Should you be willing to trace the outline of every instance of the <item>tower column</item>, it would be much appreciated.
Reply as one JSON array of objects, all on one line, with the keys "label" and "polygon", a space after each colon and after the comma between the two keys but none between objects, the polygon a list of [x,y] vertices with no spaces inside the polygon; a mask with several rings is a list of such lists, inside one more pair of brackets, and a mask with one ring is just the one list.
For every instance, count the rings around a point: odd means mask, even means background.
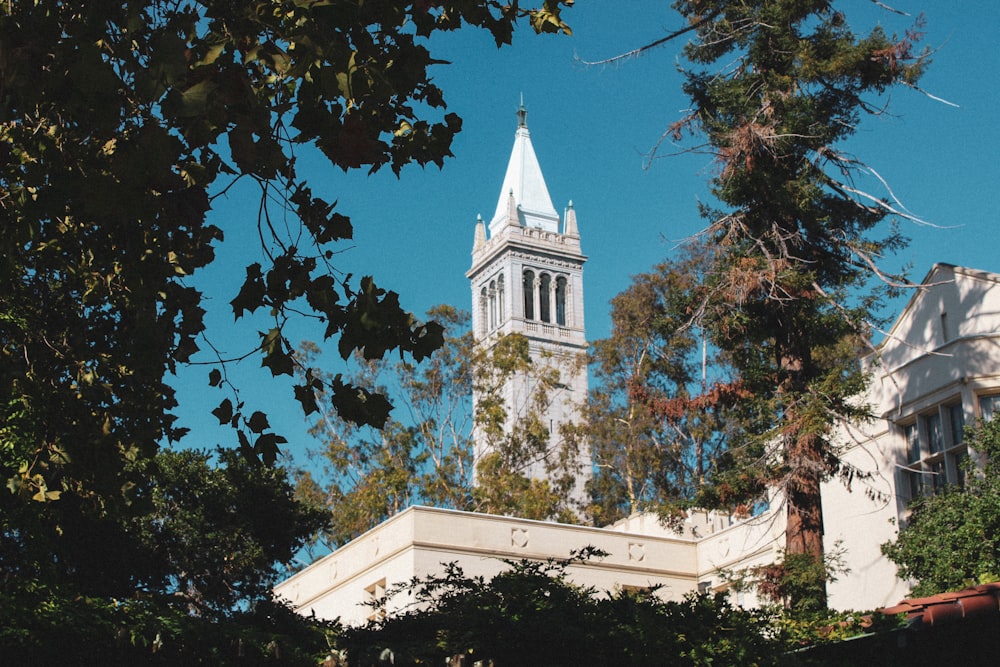
[{"label": "tower column", "polygon": [[535,321],[541,321],[541,312],[542,312],[540,299],[541,293],[541,278],[540,274],[536,274],[532,284],[533,296],[533,301],[535,305],[533,316]]},{"label": "tower column", "polygon": [[556,296],[557,278],[554,277],[550,279],[549,284],[548,292],[546,296],[549,306],[548,308],[550,324],[556,324],[557,322]]},{"label": "tower column", "polygon": [[576,296],[572,280],[566,280],[566,326],[571,327],[576,326]]}]

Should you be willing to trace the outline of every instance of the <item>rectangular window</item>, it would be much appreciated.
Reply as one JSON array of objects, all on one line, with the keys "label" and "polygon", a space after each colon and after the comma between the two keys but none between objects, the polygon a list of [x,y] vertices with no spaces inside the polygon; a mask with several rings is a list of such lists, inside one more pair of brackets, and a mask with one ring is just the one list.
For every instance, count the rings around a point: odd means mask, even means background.
[{"label": "rectangular window", "polygon": [[960,487],[964,487],[966,475],[965,466],[968,459],[968,452],[965,447],[961,447],[949,455],[950,464],[954,472],[955,483]]},{"label": "rectangular window", "polygon": [[539,319],[546,323],[551,322],[550,311],[551,285],[551,276],[548,274],[541,274],[539,285]]},{"label": "rectangular window", "polygon": [[366,602],[372,610],[368,617],[369,621],[382,620],[385,616],[386,579],[382,578],[364,589],[366,594]]},{"label": "rectangular window", "polygon": [[[916,421],[900,425],[906,449],[906,465],[902,466],[899,493],[908,492],[909,501],[925,494],[939,492],[949,485],[965,485],[963,463],[968,457],[968,450],[964,442],[965,411],[959,397],[954,398],[916,416]],[[985,418],[1000,408],[1000,394],[978,397],[980,409]]]}]

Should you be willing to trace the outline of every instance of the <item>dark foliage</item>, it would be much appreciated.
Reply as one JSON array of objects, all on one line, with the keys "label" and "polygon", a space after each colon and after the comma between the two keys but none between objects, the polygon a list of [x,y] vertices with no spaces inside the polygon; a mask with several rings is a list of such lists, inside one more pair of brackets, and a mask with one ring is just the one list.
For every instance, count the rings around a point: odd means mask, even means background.
[{"label": "dark foliage", "polygon": [[571,583],[566,572],[571,563],[601,555],[593,550],[585,550],[580,559],[564,562],[509,561],[509,569],[491,578],[468,577],[454,564],[442,576],[416,581],[390,594],[390,600],[404,599],[413,603],[413,610],[361,628],[346,628],[338,644],[347,651],[350,665],[371,666],[390,653],[396,665],[441,664],[453,656],[465,656],[465,661],[492,660],[495,666],[555,667],[561,665],[625,666],[630,665],[783,665],[782,645],[775,634],[768,631],[770,619],[767,614],[735,608],[722,596],[692,595],[676,602],[664,602],[657,590],[603,595]]}]

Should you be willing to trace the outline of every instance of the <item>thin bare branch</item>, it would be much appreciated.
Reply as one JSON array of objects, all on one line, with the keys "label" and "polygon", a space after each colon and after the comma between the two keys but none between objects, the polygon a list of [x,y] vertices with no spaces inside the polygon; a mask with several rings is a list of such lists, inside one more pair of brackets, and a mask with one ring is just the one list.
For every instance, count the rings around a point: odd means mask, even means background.
[{"label": "thin bare branch", "polygon": [[595,61],[586,61],[576,57],[577,61],[586,66],[597,66],[618,63],[638,56],[650,50],[667,43],[686,33],[696,30],[709,23],[713,20],[721,13],[721,9],[719,9],[700,20],[686,27],[669,34],[645,45],[621,54],[606,59]]},{"label": "thin bare branch", "polygon": [[872,3],[879,7],[896,14],[904,16],[910,16],[910,14],[901,10],[899,10],[884,3],[878,0],[871,0]]},{"label": "thin bare branch", "polygon": [[940,97],[936,96],[914,84],[906,82],[903,82],[903,84],[931,99],[935,101],[940,102],[955,108],[962,108],[957,104],[949,101]]}]

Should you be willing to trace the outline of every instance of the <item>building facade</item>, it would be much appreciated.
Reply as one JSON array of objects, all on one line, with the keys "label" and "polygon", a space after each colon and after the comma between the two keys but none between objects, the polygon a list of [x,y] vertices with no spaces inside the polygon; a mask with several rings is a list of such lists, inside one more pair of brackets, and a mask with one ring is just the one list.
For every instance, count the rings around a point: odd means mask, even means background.
[{"label": "building facade", "polygon": [[908,504],[919,495],[932,493],[946,485],[963,483],[962,459],[973,455],[963,441],[963,427],[992,417],[1000,401],[1000,274],[943,264],[936,264],[924,278],[874,354],[866,360],[872,374],[870,387],[863,399],[875,417],[870,423],[848,425],[840,434],[848,450],[844,458],[860,472],[849,488],[837,480],[825,484],[823,498],[827,550],[842,547],[850,572],[830,586],[830,603],[838,608],[872,608],[894,604],[909,592],[907,583],[896,578],[896,567],[882,556],[879,545],[895,538],[900,522],[906,522]]}]

